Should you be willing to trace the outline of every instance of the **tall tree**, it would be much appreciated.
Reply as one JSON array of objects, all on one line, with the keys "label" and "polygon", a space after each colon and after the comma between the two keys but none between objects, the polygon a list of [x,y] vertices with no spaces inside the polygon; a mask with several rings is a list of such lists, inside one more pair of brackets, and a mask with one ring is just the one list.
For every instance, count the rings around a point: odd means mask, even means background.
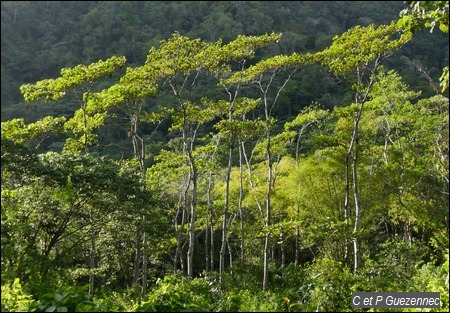
[{"label": "tall tree", "polygon": [[351,193],[353,194],[354,208],[353,235],[353,247],[354,259],[353,264],[355,273],[359,266],[359,245],[358,238],[360,229],[361,217],[361,204],[359,192],[358,172],[359,152],[359,125],[363,111],[364,105],[368,98],[373,83],[375,78],[374,73],[382,61],[409,40],[409,36],[399,36],[397,25],[393,22],[390,24],[377,27],[373,25],[366,27],[357,26],[351,29],[340,36],[335,37],[331,46],[323,51],[316,54],[316,56],[321,63],[328,66],[333,73],[337,74],[341,74],[354,71],[356,80],[354,85],[355,95],[355,102],[348,107],[353,117],[353,129],[351,130],[350,139],[347,149],[346,160],[346,194],[344,202],[344,215],[346,219],[350,217],[350,201]]},{"label": "tall tree", "polygon": [[[269,227],[271,222],[271,197],[273,185],[273,166],[271,138],[272,127],[275,121],[272,115],[272,110],[285,86],[300,65],[307,63],[309,58],[295,53],[290,56],[277,56],[266,59],[248,68],[243,75],[238,73],[226,80],[225,84],[247,84],[254,85],[261,95],[262,102],[265,121],[265,155],[267,166],[267,190],[265,198],[265,207],[264,222],[265,234],[263,256],[264,263],[263,290],[268,290],[270,235]],[[281,76],[281,82],[276,81],[277,76]]]},{"label": "tall tree", "polygon": [[[89,104],[91,108],[98,108],[106,113],[112,109],[121,109],[129,120],[129,127],[128,136],[132,139],[133,155],[138,163],[141,176],[141,189],[145,191],[146,163],[146,143],[141,133],[140,126],[141,122],[152,122],[161,117],[147,114],[144,109],[145,100],[155,95],[157,91],[157,86],[155,80],[155,74],[141,67],[135,68],[127,68],[125,73],[120,79],[118,83],[105,90],[91,96]],[[145,213],[142,217],[142,225],[138,224],[136,228],[135,249],[135,255],[133,277],[133,285],[137,285],[140,271],[142,275],[142,286],[140,295],[140,299],[144,299],[147,293],[148,253],[148,233],[144,231],[141,239],[141,232],[147,223]],[[142,271],[139,270],[141,259],[141,242],[143,246],[142,265]],[[150,140],[150,136],[145,140]],[[160,125],[158,122],[156,128]]]},{"label": "tall tree", "polygon": [[[98,112],[97,108],[88,107],[89,99],[98,80],[112,74],[119,68],[125,65],[126,58],[114,56],[104,61],[101,60],[88,66],[80,65],[73,68],[62,68],[60,77],[56,79],[47,79],[39,81],[35,84],[25,84],[19,87],[26,101],[31,101],[43,98],[47,101],[51,100],[56,101],[60,100],[66,96],[66,92],[75,92],[75,101],[79,102],[80,109],[76,111],[73,117],[66,122],[65,127],[70,130],[75,136],[75,140],[71,138],[67,138],[65,149],[69,151],[78,151],[82,150],[87,154],[89,146],[94,142],[95,138],[93,130],[103,124],[106,113],[105,111]],[[90,265],[92,272],[95,265],[95,229],[92,228],[90,254]],[[94,291],[94,275],[91,273],[89,293],[92,295]],[[77,89],[81,89],[81,99],[79,94],[77,94]],[[92,111],[96,113],[89,116]]]}]

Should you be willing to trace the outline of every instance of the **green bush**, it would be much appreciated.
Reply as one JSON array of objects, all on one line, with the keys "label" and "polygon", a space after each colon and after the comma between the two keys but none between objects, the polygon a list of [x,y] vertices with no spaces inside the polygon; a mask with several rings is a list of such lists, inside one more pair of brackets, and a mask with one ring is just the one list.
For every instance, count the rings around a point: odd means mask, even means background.
[{"label": "green bush", "polygon": [[355,278],[348,268],[339,262],[326,258],[321,258],[313,261],[308,270],[310,275],[299,289],[299,299],[297,304],[285,300],[289,306],[290,311],[341,311],[347,311],[351,308],[350,301],[353,287],[355,282]]},{"label": "green bush", "polygon": [[189,312],[205,312],[210,311],[210,306],[212,302],[212,298],[209,292],[209,288],[207,281],[201,278],[197,278],[190,280],[177,276],[166,276],[163,280],[158,280],[155,287],[150,293],[147,301],[144,302],[133,310],[135,312],[176,312],[180,311]]},{"label": "green bush", "polygon": [[38,312],[110,312],[110,303],[106,300],[99,303],[92,301],[91,296],[85,291],[85,287],[77,290],[70,290],[62,292],[46,293],[38,296],[38,301],[33,304],[33,309]]},{"label": "green bush", "polygon": [[369,291],[392,292],[403,292],[407,290],[412,278],[416,273],[418,268],[427,261],[426,259],[429,254],[428,248],[424,245],[417,242],[408,243],[397,237],[393,240],[389,240],[380,244],[378,253],[371,259],[367,259],[364,265],[359,271],[358,281],[354,291],[371,292]]},{"label": "green bush", "polygon": [[441,308],[437,309],[433,309],[430,311],[449,311],[449,256],[448,251],[445,256],[446,260],[442,265],[437,266],[432,263],[428,263],[422,266],[417,270],[417,274],[411,279],[411,283],[408,289],[409,292],[439,292],[441,301]]},{"label": "green bush", "polygon": [[19,278],[15,278],[12,284],[1,285],[1,312],[26,312],[30,311],[34,301],[31,295],[25,294],[22,289],[21,283]]}]

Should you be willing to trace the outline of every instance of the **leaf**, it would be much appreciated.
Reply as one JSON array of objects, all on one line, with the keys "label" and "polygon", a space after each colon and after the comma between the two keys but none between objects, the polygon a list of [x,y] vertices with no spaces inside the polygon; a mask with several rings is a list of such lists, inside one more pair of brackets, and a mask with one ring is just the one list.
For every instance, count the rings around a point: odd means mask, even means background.
[{"label": "leaf", "polygon": [[63,295],[56,293],[55,293],[54,297],[55,301],[60,302],[64,297]]}]

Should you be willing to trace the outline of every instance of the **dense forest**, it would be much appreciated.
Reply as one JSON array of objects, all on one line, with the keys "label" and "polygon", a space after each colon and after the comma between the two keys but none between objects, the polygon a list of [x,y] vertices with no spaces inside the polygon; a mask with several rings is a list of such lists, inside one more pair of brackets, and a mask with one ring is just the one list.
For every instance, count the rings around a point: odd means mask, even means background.
[{"label": "dense forest", "polygon": [[258,311],[398,311],[402,308],[352,308],[352,292],[440,292],[440,306],[430,311],[449,311],[449,200],[448,1],[1,1],[1,218],[2,312],[25,311],[51,312]]}]

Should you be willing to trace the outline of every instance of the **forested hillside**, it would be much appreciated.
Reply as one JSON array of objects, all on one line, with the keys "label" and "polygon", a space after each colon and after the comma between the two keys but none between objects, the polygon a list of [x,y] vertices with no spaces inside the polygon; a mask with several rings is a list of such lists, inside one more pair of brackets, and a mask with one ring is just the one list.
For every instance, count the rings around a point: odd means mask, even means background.
[{"label": "forested hillside", "polygon": [[440,292],[440,306],[432,311],[449,311],[448,92],[448,1],[2,1],[1,125],[2,213],[2,311],[351,311],[366,310],[352,307],[352,292]]}]

